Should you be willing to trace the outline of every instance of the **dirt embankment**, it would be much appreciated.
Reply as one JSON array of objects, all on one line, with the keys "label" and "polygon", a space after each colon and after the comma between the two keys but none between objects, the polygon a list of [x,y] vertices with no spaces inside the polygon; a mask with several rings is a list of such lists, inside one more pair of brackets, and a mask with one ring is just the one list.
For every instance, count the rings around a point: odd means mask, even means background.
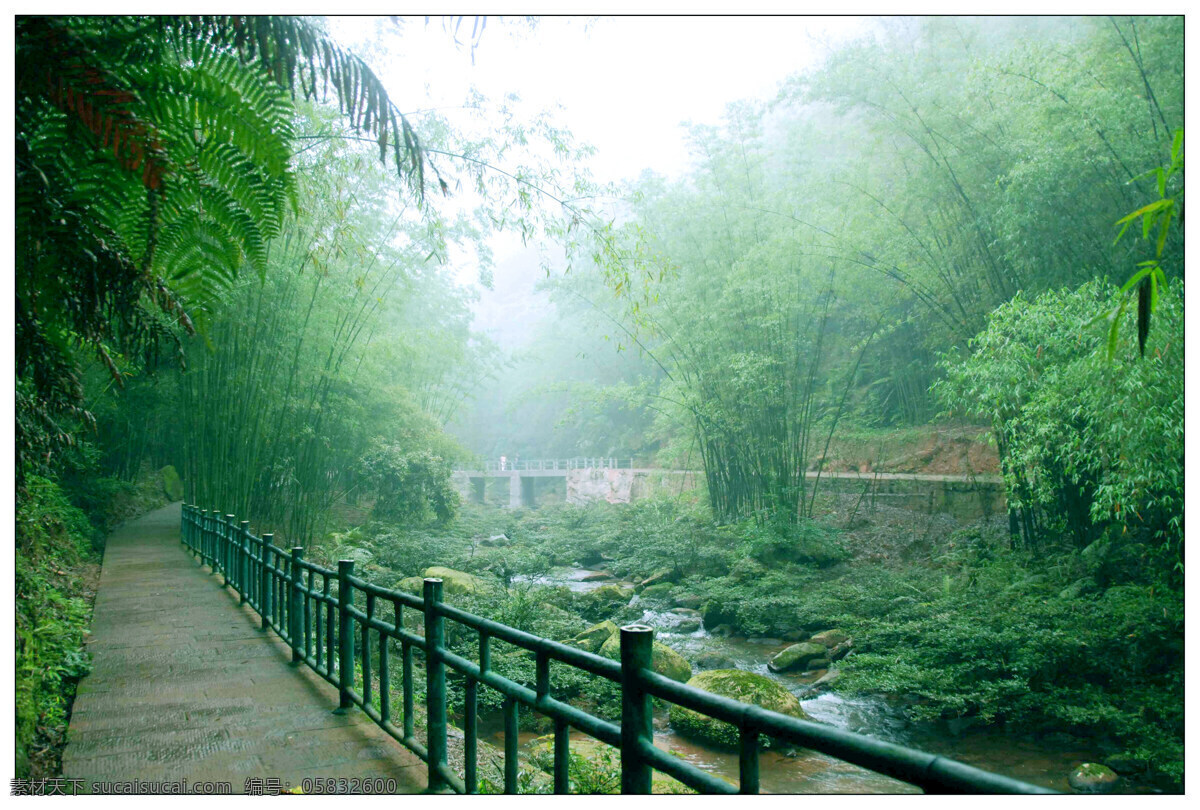
[{"label": "dirt embankment", "polygon": [[[938,475],[1000,474],[998,453],[986,428],[971,426],[925,426],[891,431],[876,431],[853,433],[834,438],[824,465],[824,470],[836,472],[863,472],[908,473]],[[817,469],[817,460],[810,467]]]}]

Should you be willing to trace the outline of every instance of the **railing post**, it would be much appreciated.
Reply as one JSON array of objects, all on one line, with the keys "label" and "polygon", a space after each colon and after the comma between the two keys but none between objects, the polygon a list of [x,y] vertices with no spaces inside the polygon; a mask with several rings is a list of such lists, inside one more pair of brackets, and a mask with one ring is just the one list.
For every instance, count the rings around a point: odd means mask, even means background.
[{"label": "railing post", "polygon": [[209,510],[207,532],[206,562],[210,568],[210,573],[215,575],[217,566],[215,554],[216,544],[217,525],[219,510]]},{"label": "railing post", "polygon": [[199,526],[197,550],[201,564],[205,565],[205,554],[208,526],[208,510],[201,510],[199,516]]},{"label": "railing post", "polygon": [[268,563],[268,549],[273,541],[273,534],[266,533],[261,536],[262,543],[259,575],[260,591],[259,599],[260,605],[261,629],[265,631],[269,628],[270,623],[269,618],[272,607],[272,592],[270,574]]},{"label": "railing post", "polygon": [[238,553],[238,578],[239,604],[245,604],[247,600],[247,594],[249,587],[250,576],[249,555],[249,520],[242,520],[239,527],[239,540],[237,545]]},{"label": "railing post", "polygon": [[354,560],[338,560],[338,580],[339,584],[338,599],[339,624],[338,629],[339,657],[339,712],[345,713],[353,704],[350,694],[353,682],[354,670],[353,621],[348,609],[353,605],[353,592],[349,579],[354,573]]},{"label": "railing post", "polygon": [[652,697],[641,686],[640,671],[652,668],[652,658],[654,631],[651,627],[634,624],[620,628],[620,646],[622,705],[621,734],[621,792],[627,794],[651,794],[653,769],[643,758],[639,747],[645,742],[653,743]]},{"label": "railing post", "polygon": [[304,648],[301,637],[303,633],[302,598],[303,579],[301,563],[303,558],[303,548],[298,546],[291,549],[290,581],[290,601],[289,614],[290,624],[289,633],[292,650],[292,664],[297,665],[303,660]]},{"label": "railing post", "polygon": [[427,718],[428,790],[434,793],[446,786],[441,770],[447,763],[447,717],[445,667],[441,657],[444,641],[444,620],[438,608],[442,599],[443,580],[436,578],[425,578],[424,583],[424,625],[427,683]]},{"label": "railing post", "polygon": [[214,575],[221,571],[222,565],[222,546],[223,528],[226,517],[218,509],[214,513],[214,522],[213,545],[212,554],[213,558],[212,569]]},{"label": "railing post", "polygon": [[224,528],[222,533],[221,546],[222,587],[225,588],[229,586],[230,582],[230,564],[233,530],[236,520],[235,514],[226,514],[224,518]]}]

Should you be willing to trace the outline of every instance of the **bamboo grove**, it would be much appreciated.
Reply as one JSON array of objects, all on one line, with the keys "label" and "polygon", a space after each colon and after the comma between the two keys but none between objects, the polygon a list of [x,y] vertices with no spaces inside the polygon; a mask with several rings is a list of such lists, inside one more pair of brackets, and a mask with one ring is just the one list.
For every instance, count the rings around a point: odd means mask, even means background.
[{"label": "bamboo grove", "polygon": [[[622,324],[624,342],[650,353],[666,377],[646,406],[669,409],[686,426],[703,460],[712,507],[729,520],[750,515],[789,522],[808,516],[819,479],[805,481],[804,471],[821,471],[827,438],[842,421],[883,427],[920,424],[943,412],[979,419],[981,412],[930,394],[945,353],[967,348],[988,326],[991,312],[1020,293],[1026,299],[1098,278],[1117,287],[1155,256],[1159,286],[1182,295],[1182,232],[1165,216],[1182,198],[1182,28],[1178,17],[1017,20],[951,18],[890,21],[860,41],[837,49],[822,68],[787,82],[772,102],[732,104],[721,127],[692,127],[693,169],[679,181],[648,175],[635,188],[630,239],[647,238],[650,261],[662,278],[650,299],[627,294],[604,310]],[[1117,302],[1085,318],[1092,346],[1114,338],[1135,307]],[[1015,492],[1014,532],[1030,541],[1042,506]],[[1000,444],[1015,487],[1028,471]],[[1145,272],[1139,274],[1141,309],[1154,293]],[[1145,213],[1145,227],[1119,235]],[[1180,344],[1160,332],[1157,347]]]}]

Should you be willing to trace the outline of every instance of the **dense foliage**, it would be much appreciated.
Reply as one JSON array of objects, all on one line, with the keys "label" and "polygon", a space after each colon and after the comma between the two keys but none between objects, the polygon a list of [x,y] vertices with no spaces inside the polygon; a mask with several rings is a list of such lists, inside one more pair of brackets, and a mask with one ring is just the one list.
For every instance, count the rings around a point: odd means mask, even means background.
[{"label": "dense foliage", "polygon": [[[16,176],[17,734],[21,770],[53,770],[75,682],[88,668],[82,645],[97,550],[116,517],[178,497],[245,518],[320,561],[354,558],[364,579],[406,589],[431,566],[450,566],[466,578],[454,603],[516,628],[575,644],[588,624],[680,611],[715,635],[790,638],[837,626],[855,639],[837,689],[887,695],[915,722],[1003,726],[1013,733],[1065,733],[1132,759],[1144,779],[1174,790],[1182,784],[1184,491],[1183,18],[889,19],[782,86],[773,100],[732,103],[720,124],[690,126],[693,165],[679,178],[644,173],[613,208],[583,168],[588,152],[549,116],[524,122],[473,94],[466,125],[429,110],[403,117],[367,64],[328,40],[319,21],[282,17],[22,17],[17,20]],[[1007,493],[1008,521],[901,518],[822,488],[839,448],[920,434],[941,412],[990,430]],[[475,456],[615,456],[676,470],[703,470],[703,491],[637,501],[499,511],[462,504],[452,485],[452,465]],[[506,229],[537,245],[546,268],[540,320],[528,299],[511,318],[532,332],[516,352],[476,333],[461,257],[489,284],[491,236]],[[620,714],[616,686],[566,668],[556,672],[556,694],[614,721]],[[537,583],[581,566],[647,585],[635,599],[618,587],[577,590]],[[613,764],[583,757],[570,763],[577,790],[610,792]],[[496,642],[495,671],[532,686],[534,659]],[[427,175],[462,201],[439,210],[425,194]],[[473,656],[476,634],[450,630],[451,649]],[[545,720],[522,712],[523,729],[547,733]],[[499,695],[482,690],[483,709],[498,709]]]},{"label": "dense foliage", "polygon": [[380,157],[391,155],[398,168],[421,180],[424,160],[414,134],[365,63],[343,52],[307,22],[294,18],[257,17],[159,18],[37,16],[17,19],[17,287],[18,477],[30,469],[55,472],[58,456],[93,419],[82,403],[79,362],[92,352],[119,385],[123,380],[122,355],[153,365],[164,342],[176,346],[203,318],[210,295],[240,275],[244,265],[262,271],[270,239],[278,234],[296,191],[291,155],[296,90],[311,98],[332,89],[353,127],[378,137]]},{"label": "dense foliage", "polygon": [[1001,453],[1015,524],[1020,516],[1020,533],[1029,547],[1053,543],[1066,535],[1081,549],[1105,536],[1104,547],[1125,548],[1130,557],[1150,557],[1182,571],[1184,451],[1184,378],[1183,283],[1165,289],[1145,359],[1127,327],[1116,360],[1109,362],[1105,336],[1087,325],[1097,315],[1113,308],[1117,290],[1092,281],[1077,290],[1049,292],[1030,302],[1020,295],[993,311],[986,330],[972,341],[970,356],[947,364],[947,377],[938,387],[947,405],[991,422]]}]

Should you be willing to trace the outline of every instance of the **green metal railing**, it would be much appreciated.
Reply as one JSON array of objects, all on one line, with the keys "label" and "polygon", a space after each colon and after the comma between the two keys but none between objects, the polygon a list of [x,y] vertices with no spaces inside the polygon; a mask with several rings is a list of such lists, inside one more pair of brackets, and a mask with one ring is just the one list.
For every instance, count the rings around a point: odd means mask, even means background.
[{"label": "green metal railing", "polygon": [[[928,793],[1054,793],[1047,789],[985,771],[946,758],[776,713],[684,685],[651,670],[653,628],[634,624],[620,629],[620,661],[613,660],[524,632],[466,612],[442,601],[442,580],[425,578],[423,597],[380,587],[354,576],[354,561],[340,560],[336,572],[305,560],[301,548],[283,549],[272,544],[272,535],[253,536],[246,521],[184,504],[180,539],[195,555],[260,614],[262,629],[271,628],[291,646],[293,664],[306,664],[338,689],[340,713],[357,706],[385,731],[428,764],[428,790],[478,793],[478,689],[481,684],[504,695],[504,791],[517,793],[518,711],[522,705],[554,720],[553,779],[555,793],[569,793],[569,731],[573,727],[619,750],[623,793],[650,793],[653,770],[658,770],[703,793],[758,793],[760,734],[822,752],[916,786]],[[739,783],[736,787],[653,745],[652,698],[658,698],[731,724],[739,730]],[[553,697],[551,661],[619,683],[623,702],[620,725],[597,717]],[[461,775],[449,766],[447,755],[447,667],[464,678],[464,767]],[[490,665],[493,638],[535,654],[535,684],[533,689],[499,675]],[[450,620],[478,634],[478,662],[459,656],[445,647],[445,621]],[[425,659],[425,743],[415,735],[414,651]],[[393,646],[399,645],[402,686],[399,713],[391,703]],[[404,628],[405,609],[421,614],[422,635]]]}]

